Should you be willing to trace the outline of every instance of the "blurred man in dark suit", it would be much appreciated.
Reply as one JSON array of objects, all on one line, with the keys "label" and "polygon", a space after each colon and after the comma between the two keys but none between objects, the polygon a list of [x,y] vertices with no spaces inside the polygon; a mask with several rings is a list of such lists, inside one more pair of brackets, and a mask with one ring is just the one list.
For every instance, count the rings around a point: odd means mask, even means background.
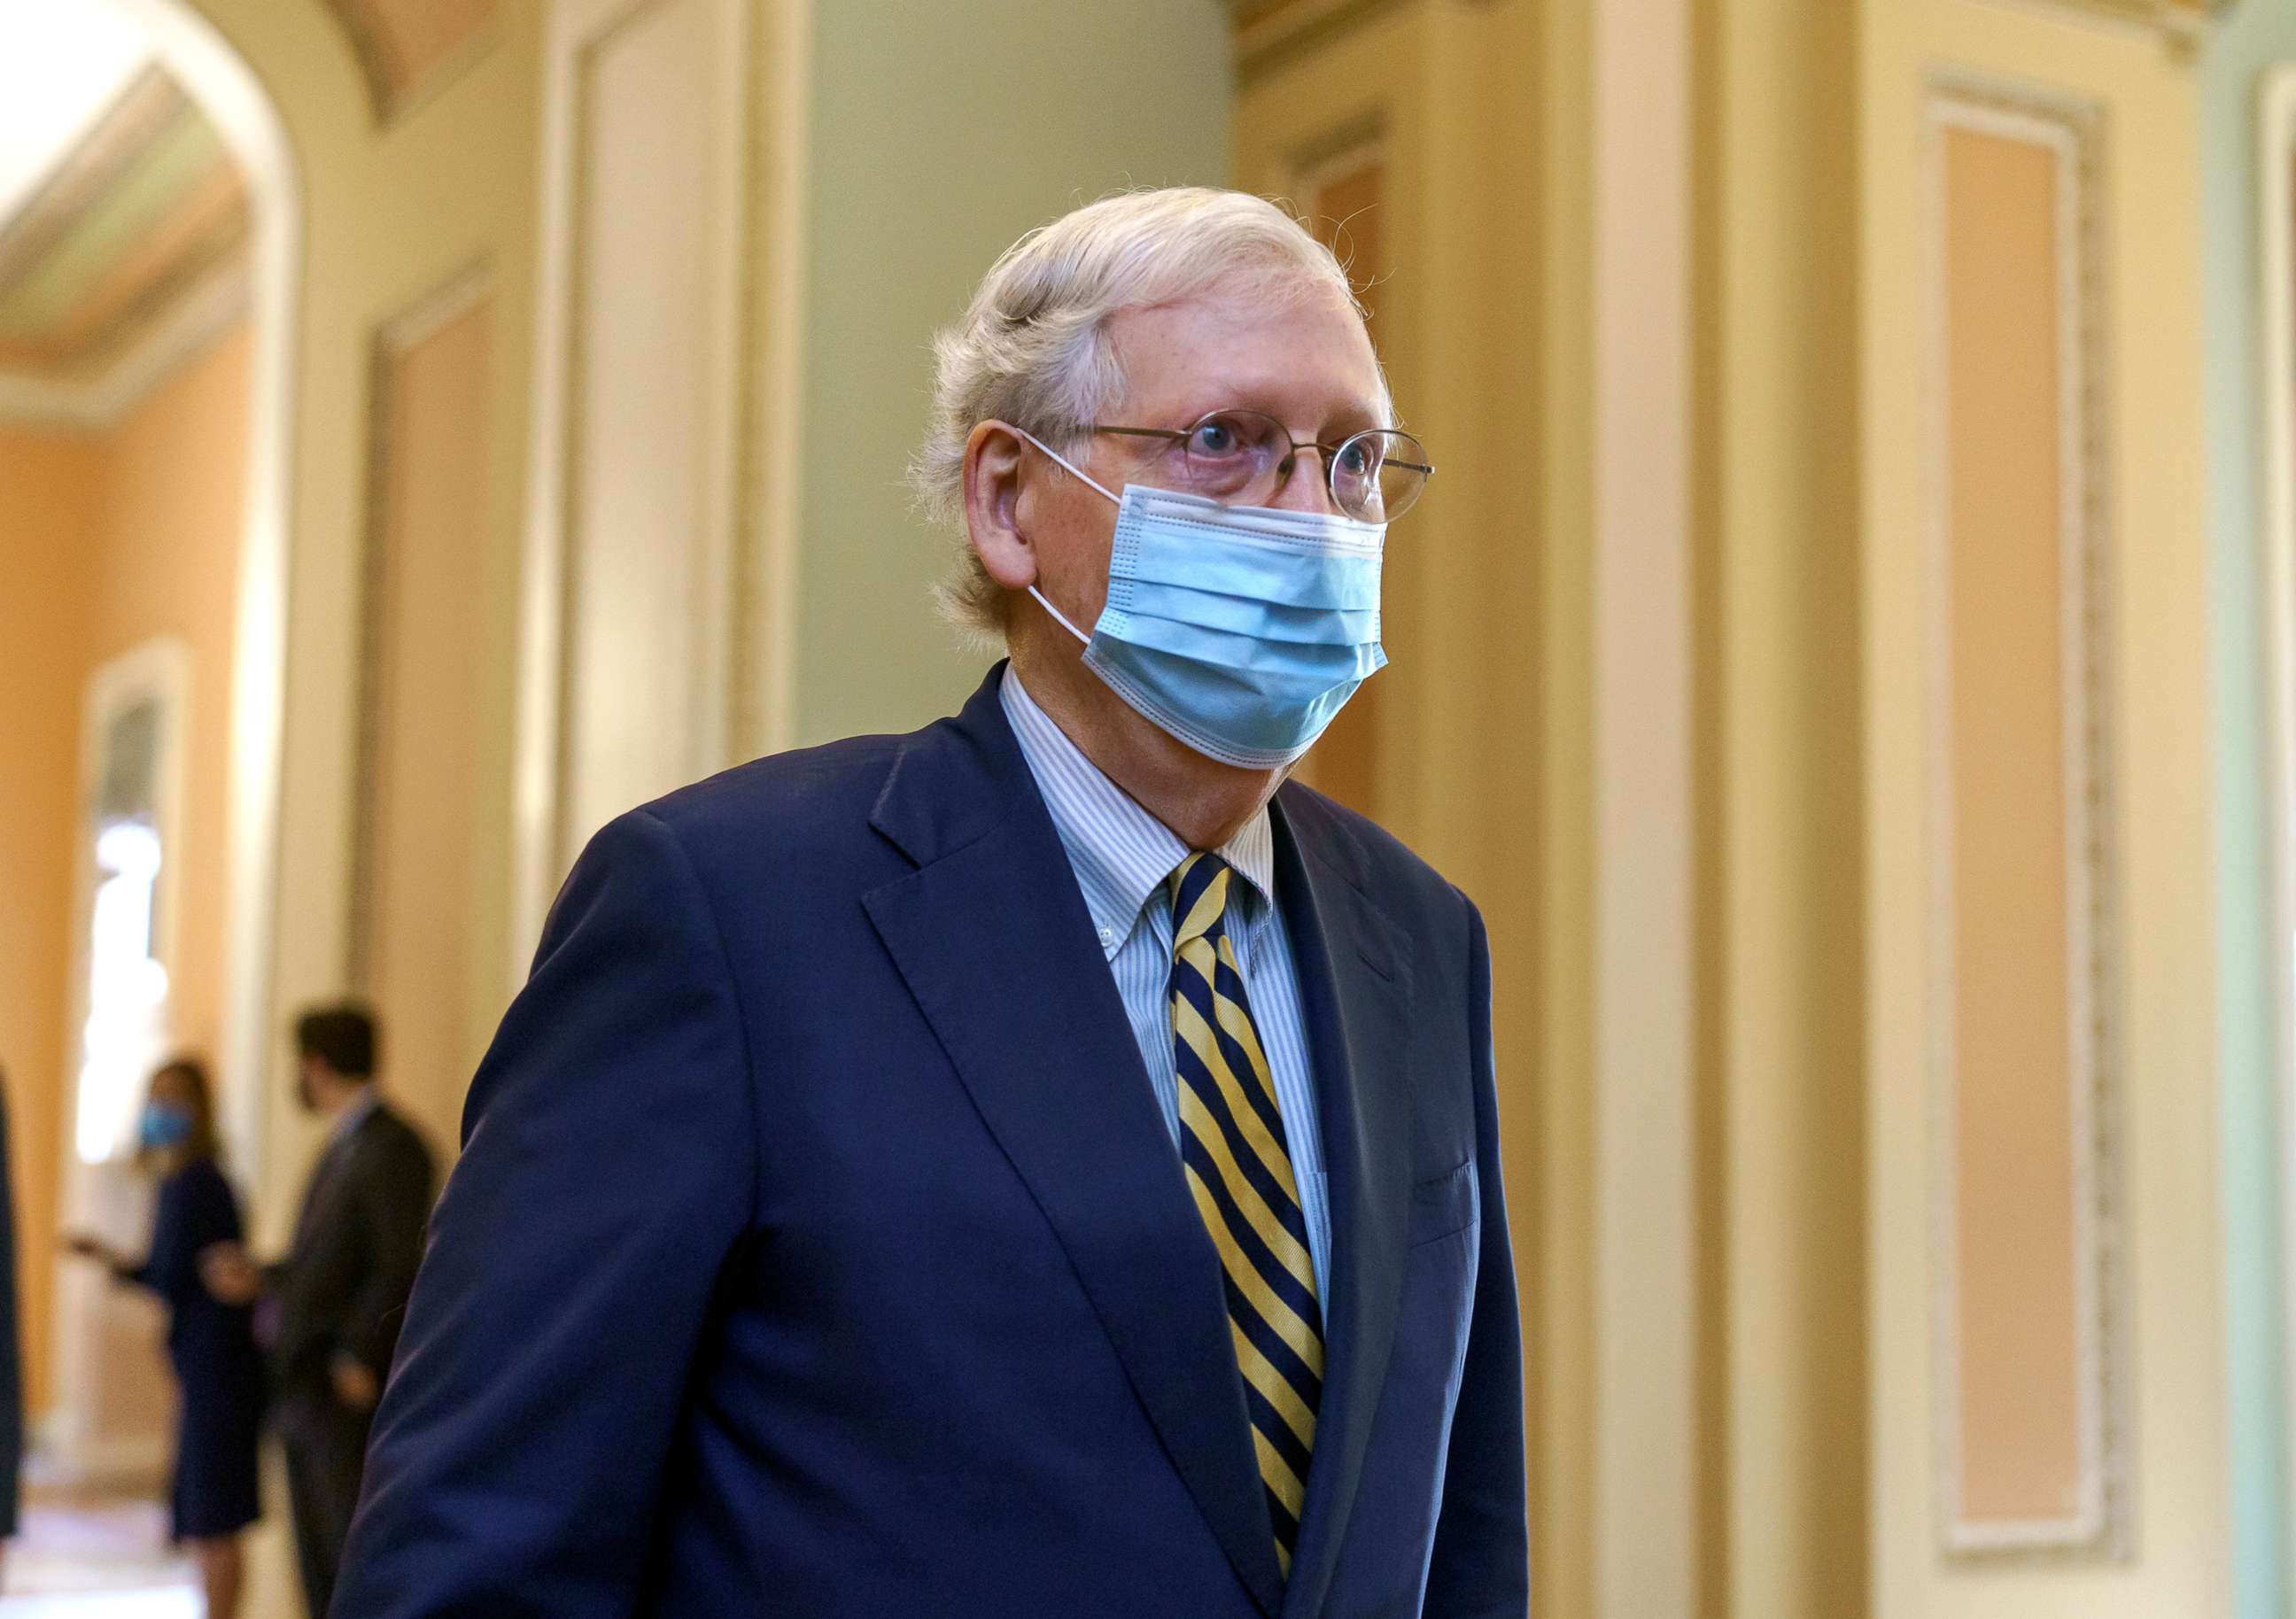
[{"label": "blurred man in dark suit", "polygon": [[210,1288],[224,1297],[262,1301],[275,1385],[275,1425],[285,1449],[299,1563],[311,1615],[325,1615],[358,1492],[369,1427],[386,1378],[422,1249],[435,1184],[433,1156],[418,1133],[379,1097],[374,1085],[377,1039],[373,1019],[364,1008],[345,1004],[307,1010],[296,1022],[299,1100],[328,1123],[329,1139],[309,1180],[290,1253],[279,1263],[258,1268],[235,1247],[211,1250],[206,1266]]}]

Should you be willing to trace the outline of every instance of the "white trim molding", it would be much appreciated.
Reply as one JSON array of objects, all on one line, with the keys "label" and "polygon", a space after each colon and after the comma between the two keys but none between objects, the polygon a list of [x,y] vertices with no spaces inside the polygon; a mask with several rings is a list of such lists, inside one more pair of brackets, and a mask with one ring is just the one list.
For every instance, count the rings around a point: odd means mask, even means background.
[{"label": "white trim molding", "polygon": [[[1932,1436],[1942,1553],[1952,1560],[2126,1556],[2129,1484],[2122,1381],[2126,1290],[2118,1145],[2120,1079],[2110,734],[2108,463],[2102,205],[2106,126],[2101,107],[1967,74],[1933,75],[1926,93],[1931,495],[1928,518],[1929,983],[1933,1346],[1936,1384]],[[1972,1517],[1962,1500],[1962,1351],[1959,1337],[1954,917],[1950,546],[1947,355],[1945,135],[1959,129],[2044,147],[2056,160],[2060,535],[2058,538],[2064,757],[2067,1030],[2078,1468],[2075,1506],[2063,1516],[2018,1521]]]},{"label": "white trim molding", "polygon": [[[2283,1301],[2286,1386],[2296,1390],[2296,63],[2275,70],[2263,84],[2259,125],[2259,289],[2264,333],[2260,382],[2265,393],[2263,470],[2267,524],[2264,540],[2264,590],[2268,684],[2267,698],[2271,819],[2267,845],[2272,871],[2274,1089],[2278,1103],[2283,1220]],[[2292,1405],[2286,1443],[2296,1455],[2296,1405]]]},{"label": "white trim molding", "polygon": [[1693,519],[1693,7],[1685,0],[1595,6],[1591,27],[1594,195],[1592,204],[1592,781],[1595,1017],[1593,1020],[1594,1619],[1691,1615],[1700,1610],[1700,1391],[1697,896],[1694,845],[1695,531]]},{"label": "white trim molding", "polygon": [[266,1083],[271,1019],[289,605],[291,479],[292,468],[303,200],[294,155],[280,116],[252,69],[189,0],[116,0],[149,32],[160,59],[217,130],[246,177],[253,209],[249,421],[230,699],[231,747],[225,880],[225,1014],[217,1074],[223,1127],[239,1171],[260,1185],[266,1159],[264,1122],[273,1088]]},{"label": "white trim molding", "polygon": [[[193,721],[191,655],[182,639],[168,634],[145,641],[108,660],[89,675],[83,690],[74,822],[70,974],[66,997],[65,1092],[62,1109],[57,1209],[60,1229],[95,1231],[122,1245],[135,1240],[122,1226],[147,1214],[135,1177],[123,1175],[113,1161],[91,1162],[80,1134],[91,1007],[92,925],[97,873],[95,816],[102,794],[111,728],[122,715],[146,703],[158,711],[159,739],[153,773],[153,807],[162,854],[153,900],[152,957],[173,975],[176,966],[184,854],[185,755]],[[135,1309],[105,1279],[75,1266],[58,1271],[50,1328],[54,1369],[50,1408],[34,1418],[53,1445],[51,1460],[72,1477],[100,1475],[107,1469],[104,1449],[125,1443],[133,1451],[157,1442],[160,1435],[105,1435],[101,1409],[118,1381],[118,1367],[106,1365],[102,1346]],[[171,1006],[160,1029],[163,1050],[177,1036]]]}]

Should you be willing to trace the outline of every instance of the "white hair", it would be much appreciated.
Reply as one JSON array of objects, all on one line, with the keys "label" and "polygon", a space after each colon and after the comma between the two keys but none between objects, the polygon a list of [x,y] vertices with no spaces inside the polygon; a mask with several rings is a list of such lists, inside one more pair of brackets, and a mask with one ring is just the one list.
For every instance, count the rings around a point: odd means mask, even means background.
[{"label": "white hair", "polygon": [[932,428],[908,470],[922,508],[959,537],[957,566],[936,591],[944,614],[959,626],[993,640],[1004,633],[1010,601],[964,540],[964,453],[972,430],[984,420],[1008,422],[1068,454],[1122,392],[1124,380],[1107,331],[1113,315],[1128,309],[1173,303],[1238,283],[1270,298],[1300,296],[1322,287],[1337,290],[1359,315],[1364,313],[1344,267],[1300,221],[1271,200],[1244,192],[1201,187],[1173,187],[1119,192],[1082,207],[1024,235],[1003,254],[983,279],[963,317],[935,337],[936,377]]}]

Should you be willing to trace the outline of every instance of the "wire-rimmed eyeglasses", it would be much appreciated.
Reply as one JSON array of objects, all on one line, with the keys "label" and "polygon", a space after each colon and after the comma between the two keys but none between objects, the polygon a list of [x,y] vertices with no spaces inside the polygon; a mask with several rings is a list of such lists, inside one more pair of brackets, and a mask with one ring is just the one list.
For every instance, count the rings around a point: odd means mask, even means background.
[{"label": "wire-rimmed eyeglasses", "polygon": [[1245,408],[1210,412],[1183,429],[1094,424],[1093,433],[1163,440],[1152,462],[1151,480],[1160,487],[1238,505],[1267,505],[1288,481],[1301,450],[1316,449],[1323,462],[1326,487],[1335,507],[1350,519],[1374,523],[1391,522],[1416,502],[1433,470],[1419,440],[1400,429],[1382,429],[1360,431],[1334,444],[1293,440],[1287,427],[1267,413]]}]

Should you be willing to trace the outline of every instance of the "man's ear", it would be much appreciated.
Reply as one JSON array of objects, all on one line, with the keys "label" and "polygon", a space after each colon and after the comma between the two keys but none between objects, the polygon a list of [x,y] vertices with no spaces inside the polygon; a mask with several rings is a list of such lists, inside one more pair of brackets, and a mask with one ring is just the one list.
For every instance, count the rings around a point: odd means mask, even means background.
[{"label": "man's ear", "polygon": [[977,424],[967,439],[963,464],[964,510],[970,544],[989,577],[1004,589],[1020,592],[1037,583],[1039,561],[1029,540],[1021,530],[1020,514],[1028,442],[1006,423],[991,421]]}]

